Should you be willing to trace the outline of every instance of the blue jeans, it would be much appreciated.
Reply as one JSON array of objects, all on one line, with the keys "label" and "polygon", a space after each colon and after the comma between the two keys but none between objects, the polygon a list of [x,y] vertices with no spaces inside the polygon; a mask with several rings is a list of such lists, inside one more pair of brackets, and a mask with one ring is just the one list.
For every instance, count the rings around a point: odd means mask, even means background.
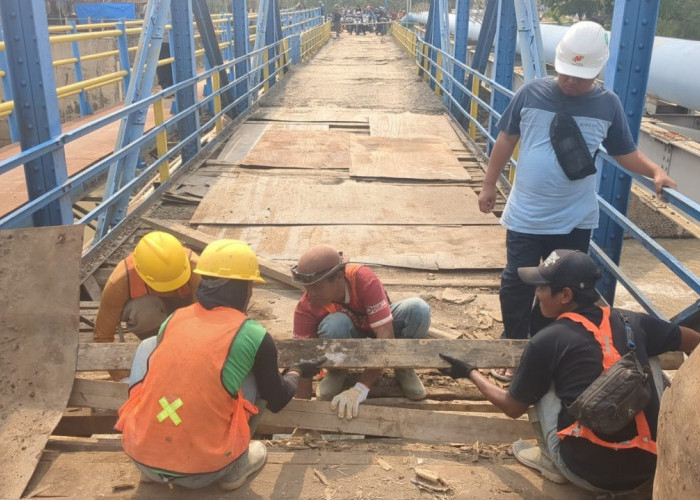
[{"label": "blue jeans", "polygon": [[[155,482],[162,483],[172,483],[190,489],[199,489],[215,482],[223,477],[235,468],[238,460],[246,456],[245,453],[229,465],[218,471],[212,473],[188,475],[178,477],[158,473],[151,468],[134,461],[135,465],[143,475]],[[148,360],[157,345],[157,337],[153,336],[142,341],[137,348],[133,359],[131,373],[129,378],[130,387],[141,381],[145,377],[148,366]],[[266,404],[264,400],[258,399],[258,393],[256,380],[253,374],[249,373],[243,380],[241,384],[241,389],[244,398],[258,406],[259,413],[251,418],[249,422],[252,435]]]},{"label": "blue jeans", "polygon": [[506,236],[507,264],[502,274],[499,294],[504,327],[502,338],[513,339],[527,339],[532,331],[533,334],[550,322],[541,315],[539,307],[532,308],[535,295],[535,287],[524,283],[519,277],[517,271],[518,267],[536,267],[555,249],[573,249],[588,253],[591,231],[587,229],[574,229],[571,233],[562,235],[544,235],[520,233],[508,230]]},{"label": "blue jeans", "polygon": [[[426,337],[430,326],[431,318],[429,305],[420,298],[410,298],[390,305],[393,319],[394,338],[409,339],[420,339]],[[368,333],[357,329],[348,315],[339,312],[330,314],[321,321],[318,328],[319,338],[332,339],[366,338]]]}]

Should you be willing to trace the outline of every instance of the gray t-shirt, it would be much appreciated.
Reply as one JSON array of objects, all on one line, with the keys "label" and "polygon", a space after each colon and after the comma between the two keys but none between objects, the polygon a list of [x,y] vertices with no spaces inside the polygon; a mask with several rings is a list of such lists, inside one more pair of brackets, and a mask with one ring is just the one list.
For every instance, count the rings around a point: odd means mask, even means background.
[{"label": "gray t-shirt", "polygon": [[619,98],[612,92],[597,85],[590,93],[576,97],[568,97],[561,92],[555,79],[539,79],[524,85],[516,94],[498,123],[499,130],[507,134],[520,136],[520,150],[514,185],[500,222],[510,230],[532,234],[567,234],[574,229],[594,229],[598,223],[598,205],[596,195],[596,176],[591,175],[583,179],[572,181],[567,178],[558,162],[550,141],[549,131],[551,122],[558,109],[574,117],[592,154],[602,145],[611,156],[624,155],[635,151],[637,147],[632,136]]}]

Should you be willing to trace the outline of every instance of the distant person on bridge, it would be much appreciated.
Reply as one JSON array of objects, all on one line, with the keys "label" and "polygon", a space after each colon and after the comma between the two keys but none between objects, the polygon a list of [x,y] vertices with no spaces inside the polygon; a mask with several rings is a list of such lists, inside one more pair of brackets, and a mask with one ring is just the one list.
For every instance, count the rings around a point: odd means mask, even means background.
[{"label": "distant person on bridge", "polygon": [[339,5],[335,5],[332,15],[332,29],[336,34],[335,38],[339,38],[341,30],[341,26],[342,14],[341,8]]},{"label": "distant person on bridge", "polygon": [[[577,249],[587,253],[592,229],[597,228],[599,213],[596,191],[596,174],[591,157],[602,144],[624,169],[652,178],[659,198],[665,185],[674,189],[677,185],[661,168],[640,151],[634,141],[619,98],[612,92],[598,85],[595,80],[603,68],[609,56],[607,34],[601,26],[585,20],[570,27],[556,49],[555,68],[559,77],[533,80],[520,88],[498,122],[500,131],[492,151],[478,201],[480,210],[486,214],[495,207],[497,180],[520,140],[520,149],[515,181],[500,222],[507,228],[506,242],[507,264],[501,277],[500,298],[504,328],[503,337],[509,339],[525,339],[546,324],[533,306],[534,287],[523,282],[517,272],[518,267],[535,266],[555,248]],[[581,135],[581,152],[574,158],[581,160],[588,156],[589,167],[585,177],[564,173],[569,163],[561,165],[551,137],[551,125],[557,115],[574,118]],[[513,372],[501,369],[491,373],[497,378],[508,382]]]},{"label": "distant person on bridge", "polygon": [[[319,245],[311,248],[302,254],[292,271],[294,281],[304,286],[306,291],[297,304],[294,312],[293,337],[299,339],[319,338],[326,339],[378,339],[419,339],[427,336],[431,318],[429,305],[420,298],[411,298],[392,304],[389,299],[381,281],[371,269],[360,264],[348,263],[348,259],[331,246]],[[332,409],[338,409],[338,417],[349,419],[358,416],[359,406],[366,398],[371,387],[381,375],[381,369],[365,369],[354,386],[343,391],[347,370],[328,370],[318,386],[316,395],[319,400],[331,402]],[[423,399],[427,396],[423,385],[414,369],[395,369],[394,373],[406,397],[413,400]],[[300,382],[297,397],[307,399],[311,397],[311,379],[305,379]]]},{"label": "distant person on bridge", "polygon": [[[569,481],[582,488],[598,493],[627,491],[639,487],[653,478],[656,465],[656,440],[660,398],[664,383],[660,366],[655,356],[670,351],[691,352],[700,342],[700,333],[644,314],[597,306],[598,293],[594,287],[601,274],[597,264],[586,254],[577,250],[560,249],[553,251],[539,267],[522,267],[517,271],[524,282],[535,287],[541,313],[554,321],[537,333],[526,346],[511,384],[507,390],[496,385],[466,360],[456,359],[447,354],[440,354],[452,367],[440,370],[452,377],[470,379],[489,400],[511,418],[518,418],[527,411],[537,440],[537,447],[521,439],[513,445],[514,456],[523,464],[538,470],[549,480],[561,483]],[[638,404],[641,411],[626,413],[629,419],[615,422],[617,431],[604,433],[581,424],[568,408],[601,374],[630,351],[630,345],[634,346],[637,359],[645,374],[648,402]]]},{"label": "distant person on bridge", "polygon": [[[192,304],[196,299],[196,291],[201,279],[199,275],[191,273],[198,263],[198,255],[191,250],[185,249],[177,238],[165,232],[155,231],[143,236],[136,246],[133,252],[117,264],[106,283],[104,288],[93,331],[93,341],[99,343],[114,342],[115,333],[123,340],[121,321],[125,322],[127,328],[142,340],[156,334],[162,322],[178,308]],[[123,371],[110,372],[115,380],[119,380],[128,374]]]},{"label": "distant person on bridge", "polygon": [[123,449],[140,471],[144,482],[172,483],[190,489],[201,488],[217,481],[223,490],[233,490],[241,486],[249,476],[262,467],[266,460],[266,448],[261,441],[250,441],[264,407],[276,413],[289,403],[295,393],[300,377],[313,377],[326,357],[297,363],[283,375],[279,373],[277,358],[278,353],[273,339],[260,324],[245,315],[253,290],[253,283],[265,283],[260,274],[256,255],[246,243],[237,240],[223,239],[212,242],[204,249],[195,272],[203,278],[197,293],[198,302],[177,311],[163,324],[157,337],[148,338],[139,345],[133,360],[129,398],[120,409],[116,428],[122,432]]}]

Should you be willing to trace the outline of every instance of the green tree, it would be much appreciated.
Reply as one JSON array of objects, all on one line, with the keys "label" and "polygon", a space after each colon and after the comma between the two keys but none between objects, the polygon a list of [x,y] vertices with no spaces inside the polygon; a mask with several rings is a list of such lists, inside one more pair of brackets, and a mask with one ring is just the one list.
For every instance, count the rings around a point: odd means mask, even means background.
[{"label": "green tree", "polygon": [[662,36],[695,40],[700,40],[700,0],[662,0],[660,6],[659,17],[657,27],[657,35]]},{"label": "green tree", "polygon": [[583,18],[597,22],[609,28],[611,24],[614,0],[543,0],[542,3],[547,10],[545,14],[556,22],[570,21]]}]

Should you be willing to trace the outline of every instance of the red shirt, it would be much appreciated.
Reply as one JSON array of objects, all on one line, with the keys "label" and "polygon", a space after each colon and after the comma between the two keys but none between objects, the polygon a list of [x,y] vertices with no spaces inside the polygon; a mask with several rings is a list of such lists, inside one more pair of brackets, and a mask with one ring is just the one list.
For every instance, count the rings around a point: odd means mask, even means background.
[{"label": "red shirt", "polygon": [[346,268],[346,289],[344,302],[340,303],[333,302],[322,306],[315,305],[310,302],[305,292],[296,306],[294,314],[293,337],[298,339],[313,338],[318,338],[318,326],[327,315],[336,312],[342,312],[349,316],[356,328],[363,331],[370,332],[375,328],[393,322],[389,299],[380,280],[370,268],[355,264],[348,264]]}]

